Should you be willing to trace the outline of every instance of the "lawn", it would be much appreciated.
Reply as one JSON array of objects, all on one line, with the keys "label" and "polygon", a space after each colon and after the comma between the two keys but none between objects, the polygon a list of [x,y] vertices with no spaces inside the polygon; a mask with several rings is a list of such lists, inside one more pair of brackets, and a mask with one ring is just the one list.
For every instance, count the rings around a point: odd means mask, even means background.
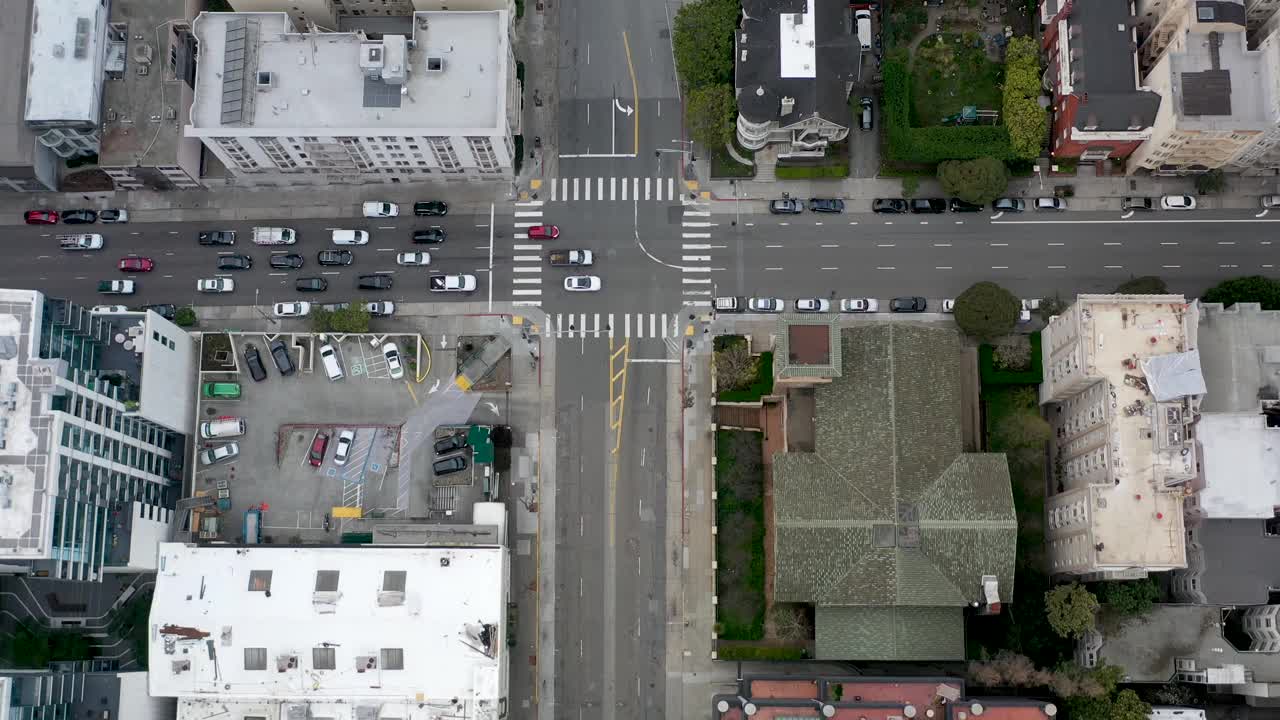
[{"label": "lawn", "polygon": [[931,36],[920,43],[912,62],[912,88],[914,111],[913,126],[926,127],[940,124],[943,117],[958,113],[966,104],[975,106],[980,110],[1000,110],[1002,106],[1002,93],[1000,86],[1004,67],[988,58],[980,35],[972,32],[960,33],[944,33]]},{"label": "lawn", "polygon": [[[725,147],[713,147],[707,149],[711,164],[711,178],[754,178],[755,171],[754,166],[743,165],[732,157]],[[739,154],[749,159],[753,157],[754,153],[737,148]]]},{"label": "lawn", "polygon": [[[722,402],[756,402],[773,391],[773,377],[772,372],[773,356],[772,352],[764,352],[756,357],[755,376],[753,381],[744,388],[730,389],[723,389],[718,392],[717,399]],[[714,338],[714,348],[717,353],[739,346],[746,347],[746,338],[739,335],[721,335]]]},{"label": "lawn", "polygon": [[720,430],[716,434],[716,463],[715,467],[717,532],[715,537],[717,568],[715,577],[717,597],[716,616],[719,637],[726,640],[761,640],[764,636],[765,604],[764,557],[764,512],[762,452],[762,434],[753,432]]}]

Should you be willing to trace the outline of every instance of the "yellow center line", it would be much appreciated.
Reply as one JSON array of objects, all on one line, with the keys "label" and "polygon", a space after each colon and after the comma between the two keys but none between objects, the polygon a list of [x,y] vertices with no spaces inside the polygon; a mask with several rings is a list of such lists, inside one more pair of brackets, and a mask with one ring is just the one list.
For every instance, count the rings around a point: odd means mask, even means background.
[{"label": "yellow center line", "polygon": [[407,378],[404,382],[406,387],[411,395],[415,404],[418,404],[418,400],[412,386],[412,384]]},{"label": "yellow center line", "polygon": [[623,31],[624,48],[626,53],[628,67],[633,88],[633,106],[635,116],[633,122],[634,135],[633,146],[633,154],[638,156],[638,146],[639,118],[640,110],[638,102],[638,86],[629,47],[628,33]]}]

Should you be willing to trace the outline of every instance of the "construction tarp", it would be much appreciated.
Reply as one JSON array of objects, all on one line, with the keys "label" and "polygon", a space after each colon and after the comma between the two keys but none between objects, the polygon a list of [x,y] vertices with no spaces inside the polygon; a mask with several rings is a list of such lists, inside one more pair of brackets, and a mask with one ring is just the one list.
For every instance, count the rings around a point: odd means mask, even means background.
[{"label": "construction tarp", "polygon": [[1157,402],[1169,401],[1188,396],[1205,394],[1207,389],[1202,372],[1198,351],[1192,351],[1147,357],[1141,360],[1141,367],[1146,377],[1150,389]]}]

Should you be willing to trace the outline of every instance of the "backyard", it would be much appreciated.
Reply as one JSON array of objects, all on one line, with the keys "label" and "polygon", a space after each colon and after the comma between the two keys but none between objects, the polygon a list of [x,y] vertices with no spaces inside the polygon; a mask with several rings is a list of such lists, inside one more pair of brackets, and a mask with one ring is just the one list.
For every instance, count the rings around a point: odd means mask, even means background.
[{"label": "backyard", "polygon": [[721,402],[756,402],[773,391],[773,352],[765,352],[758,355],[751,355],[745,337],[736,335],[723,335],[715,338],[715,367],[718,386],[717,399]]},{"label": "backyard", "polygon": [[1000,110],[1002,106],[1001,81],[1004,67],[988,57],[982,36],[976,32],[952,33],[948,32],[930,36],[920,43],[912,60],[913,125],[922,127],[942,124],[942,118],[959,113],[964,106],[976,106],[978,110]]},{"label": "backyard", "polygon": [[762,461],[762,435],[754,432],[719,430],[716,434],[716,556],[717,630],[720,638],[726,640],[761,640],[764,636],[765,609],[764,500],[764,479]]}]

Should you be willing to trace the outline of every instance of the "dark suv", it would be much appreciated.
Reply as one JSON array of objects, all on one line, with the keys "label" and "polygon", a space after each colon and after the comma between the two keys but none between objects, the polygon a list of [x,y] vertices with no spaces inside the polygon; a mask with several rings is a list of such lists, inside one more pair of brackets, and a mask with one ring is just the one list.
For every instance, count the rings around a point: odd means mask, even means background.
[{"label": "dark suv", "polygon": [[251,344],[246,344],[243,349],[246,366],[252,378],[256,383],[265,380],[267,375],[259,351],[255,345]]},{"label": "dark suv", "polygon": [[927,302],[925,298],[916,296],[917,297],[900,297],[892,299],[890,303],[890,312],[907,313],[924,312],[927,307]]},{"label": "dark suv", "polygon": [[228,255],[219,255],[216,267],[220,270],[251,270],[253,263],[252,259],[249,255],[235,254]]},{"label": "dark suv", "polygon": [[448,204],[443,201],[421,201],[414,203],[413,209],[416,216],[445,216],[448,212]]},{"label": "dark suv", "polygon": [[295,281],[295,290],[301,292],[319,292],[327,290],[327,280],[319,277],[310,277],[308,278],[300,278]]},{"label": "dark suv", "polygon": [[803,206],[798,199],[791,198],[775,199],[770,202],[769,208],[770,214],[798,214],[802,212]]},{"label": "dark suv", "polygon": [[418,244],[436,244],[443,243],[446,238],[446,233],[442,227],[438,226],[434,226],[420,230],[416,230],[412,232],[412,242]]},{"label": "dark suv", "polygon": [[467,436],[462,433],[455,433],[435,442],[433,448],[436,455],[444,455],[460,449],[467,445]]},{"label": "dark suv", "polygon": [[393,279],[391,275],[385,274],[372,274],[368,275],[360,275],[358,278],[358,289],[367,290],[390,290],[393,285]]},{"label": "dark suv", "polygon": [[270,352],[275,365],[282,376],[287,376],[292,374],[297,371],[287,346],[283,340],[278,339],[271,342],[269,346]]},{"label": "dark suv", "polygon": [[809,209],[811,212],[828,213],[840,213],[844,212],[845,204],[843,200],[838,198],[832,199],[811,198],[809,201]]},{"label": "dark suv", "polygon": [[286,254],[272,254],[269,259],[270,267],[274,269],[297,269],[302,267],[304,263],[304,259],[302,255],[295,253],[288,253]]},{"label": "dark suv", "polygon": [[958,213],[973,212],[980,212],[984,210],[984,206],[979,204],[970,203],[957,198],[950,198],[950,211]]},{"label": "dark suv", "polygon": [[200,232],[198,236],[198,241],[200,245],[235,245],[236,231],[222,230],[220,231],[210,231]]},{"label": "dark suv", "polygon": [[934,214],[945,213],[947,210],[947,203],[944,199],[938,198],[916,198],[911,201],[911,212],[915,214]]},{"label": "dark suv", "polygon": [[872,209],[874,213],[891,214],[902,214],[908,212],[908,205],[906,200],[898,198],[878,198],[873,201]]},{"label": "dark suv", "polygon": [[450,457],[435,461],[432,466],[434,474],[438,476],[452,474],[464,470],[467,466],[467,460],[465,455],[457,455]]},{"label": "dark suv", "polygon": [[317,259],[318,263],[323,266],[344,266],[352,264],[354,257],[353,252],[346,250],[325,250],[318,252]]}]

